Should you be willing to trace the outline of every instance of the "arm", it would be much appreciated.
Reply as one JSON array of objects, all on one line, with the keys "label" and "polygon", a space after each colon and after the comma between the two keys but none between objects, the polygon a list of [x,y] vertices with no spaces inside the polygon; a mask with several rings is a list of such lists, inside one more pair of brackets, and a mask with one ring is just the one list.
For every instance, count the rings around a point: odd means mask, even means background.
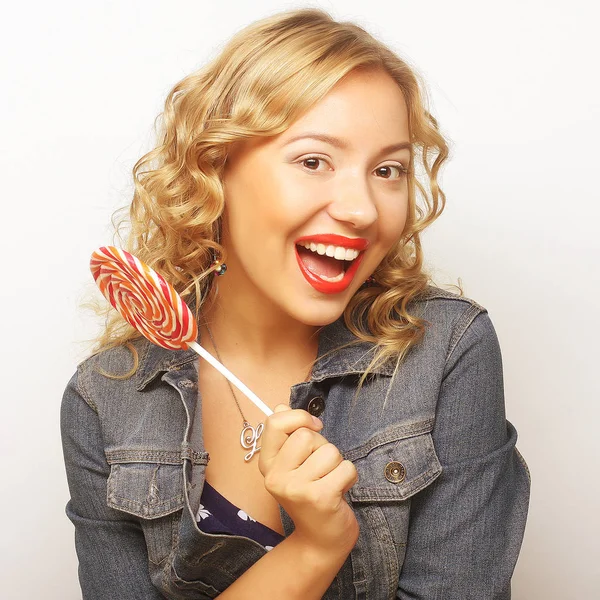
[{"label": "arm", "polygon": [[506,600],[510,598],[510,582],[523,536],[529,501],[529,475],[525,465],[515,448],[516,432],[505,416],[501,355],[495,331],[487,313],[481,313],[474,319],[448,358],[438,400],[433,437],[437,453],[443,468],[442,474],[433,484],[412,499],[406,558],[400,577],[397,597],[406,600],[442,598],[446,600]]},{"label": "arm", "polygon": [[219,600],[281,600],[320,600],[342,566],[351,549],[337,548],[319,549],[306,544],[293,533],[259,560],[220,595]]},{"label": "arm", "polygon": [[109,466],[105,459],[98,417],[91,402],[86,401],[74,374],[64,393],[61,409],[61,430],[65,463],[71,498],[67,505],[67,514],[75,526],[75,541],[79,564],[79,577],[84,600],[113,600],[117,598],[132,600],[158,600],[164,597],[152,586],[148,571],[148,555],[144,538],[140,525],[134,518],[108,507],[106,501]]}]

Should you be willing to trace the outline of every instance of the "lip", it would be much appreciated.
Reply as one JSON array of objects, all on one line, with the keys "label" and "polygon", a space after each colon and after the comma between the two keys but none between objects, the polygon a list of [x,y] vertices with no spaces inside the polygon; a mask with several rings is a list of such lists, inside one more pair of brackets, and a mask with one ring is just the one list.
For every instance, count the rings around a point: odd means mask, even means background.
[{"label": "lip", "polygon": [[[340,281],[334,282],[330,282],[322,279],[307,269],[300,257],[296,247],[295,248],[296,258],[301,272],[309,284],[317,291],[326,294],[336,294],[345,291],[349,286],[353,280],[362,260],[364,254],[362,251],[359,255],[352,263],[349,269],[345,272],[344,276]],[[308,240],[317,242],[316,237],[306,237],[298,241]],[[321,237],[334,237],[339,238],[342,236],[318,236]],[[333,243],[321,241],[317,243]],[[340,238],[343,239],[350,239],[348,238]],[[368,243],[365,239],[364,242]],[[340,242],[338,245],[342,245]]]},{"label": "lip", "polygon": [[301,237],[296,240],[295,245],[306,241],[330,245],[341,246],[348,249],[353,249],[361,251],[365,250],[369,244],[369,240],[362,238],[350,238],[336,234],[315,234]]}]

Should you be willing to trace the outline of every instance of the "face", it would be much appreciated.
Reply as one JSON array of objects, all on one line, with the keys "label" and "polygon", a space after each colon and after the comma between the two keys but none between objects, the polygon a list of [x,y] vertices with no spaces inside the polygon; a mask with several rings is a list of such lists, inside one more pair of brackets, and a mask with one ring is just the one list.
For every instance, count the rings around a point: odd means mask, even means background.
[{"label": "face", "polygon": [[219,281],[220,291],[227,278],[225,289],[247,299],[249,306],[259,306],[275,315],[283,315],[309,325],[324,325],[338,319],[351,298],[401,236],[406,221],[408,200],[407,170],[410,158],[409,132],[407,107],[401,90],[391,77],[381,70],[357,71],[347,75],[323,98],[282,134],[242,143],[229,155],[224,176],[225,201],[222,242],[227,251],[227,274]]}]

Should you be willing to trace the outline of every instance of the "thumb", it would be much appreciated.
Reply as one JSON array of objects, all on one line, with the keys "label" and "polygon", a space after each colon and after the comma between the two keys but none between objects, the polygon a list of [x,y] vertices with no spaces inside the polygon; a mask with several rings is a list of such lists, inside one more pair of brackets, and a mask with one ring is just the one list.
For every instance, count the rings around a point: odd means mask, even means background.
[{"label": "thumb", "polygon": [[282,412],[289,410],[291,410],[291,409],[288,405],[284,404],[279,404],[274,407],[274,411],[275,413]]}]

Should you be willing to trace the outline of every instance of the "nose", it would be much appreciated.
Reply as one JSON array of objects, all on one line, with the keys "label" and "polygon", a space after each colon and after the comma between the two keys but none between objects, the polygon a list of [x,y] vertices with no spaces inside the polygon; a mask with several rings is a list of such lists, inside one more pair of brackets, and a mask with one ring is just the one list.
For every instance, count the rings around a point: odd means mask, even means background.
[{"label": "nose", "polygon": [[355,177],[348,177],[343,181],[338,181],[338,185],[332,190],[333,198],[327,207],[327,211],[330,216],[337,221],[348,223],[358,230],[366,229],[376,221],[378,217],[378,211],[373,197],[373,193],[369,186],[367,181],[363,178],[357,176]]}]

